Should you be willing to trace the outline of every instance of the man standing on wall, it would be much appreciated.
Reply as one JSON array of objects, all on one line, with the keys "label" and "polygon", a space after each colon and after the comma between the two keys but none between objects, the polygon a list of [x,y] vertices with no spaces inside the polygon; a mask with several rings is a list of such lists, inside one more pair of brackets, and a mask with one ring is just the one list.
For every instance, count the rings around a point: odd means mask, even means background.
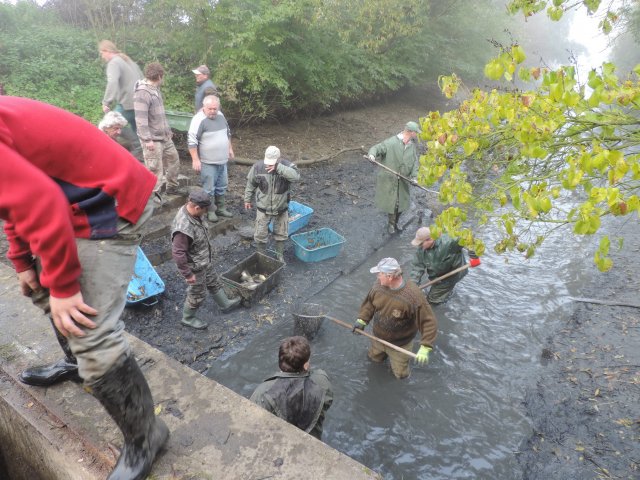
[{"label": "man standing on wall", "polygon": [[195,99],[195,112],[197,113],[202,109],[204,97],[211,95],[218,95],[218,88],[212,81],[210,78],[210,69],[205,65],[201,65],[192,71],[194,75],[195,73],[196,87],[194,101]]},{"label": "man standing on wall", "polygon": [[129,128],[123,128],[122,136],[131,146],[131,150],[136,157],[141,157],[141,146],[137,136],[135,118],[133,98],[135,85],[137,81],[143,78],[143,74],[137,64],[125,54],[117,49],[114,43],[108,40],[103,40],[97,45],[102,59],[106,64],[107,83],[102,102],[102,109],[104,113],[115,111],[121,113],[128,122]]},{"label": "man standing on wall", "polygon": [[127,288],[133,273],[141,226],[153,213],[152,191],[156,180],[134,157],[94,126],[77,116],[41,102],[15,97],[3,97],[0,102],[0,218],[5,220],[4,228],[9,244],[7,256],[14,265],[22,292],[50,317],[66,356],[65,360],[49,365],[27,369],[19,377],[29,385],[48,386],[62,379],[79,376],[84,382],[85,389],[98,399],[118,426],[124,437],[124,445],[110,479],[145,479],[156,456],[168,439],[169,431],[164,422],[155,416],[153,399],[147,382],[136,361],[124,334],[124,324],[120,318],[125,306]]},{"label": "man standing on wall", "polygon": [[156,176],[157,181],[153,191],[159,195],[166,178],[166,194],[178,194],[179,155],[172,140],[173,134],[166,118],[163,100],[160,90],[164,77],[164,69],[158,62],[152,62],[145,67],[145,78],[136,83],[134,97],[135,117],[138,135],[142,144],[145,165]]},{"label": "man standing on wall", "polygon": [[188,144],[189,152],[192,158],[192,166],[195,171],[200,172],[202,185],[205,192],[210,195],[215,206],[209,210],[207,217],[209,221],[216,222],[222,217],[232,218],[233,214],[225,208],[225,196],[228,185],[228,160],[234,158],[230,128],[223,114],[220,110],[220,99],[212,94],[203,99],[203,108],[192,118],[188,133]]}]

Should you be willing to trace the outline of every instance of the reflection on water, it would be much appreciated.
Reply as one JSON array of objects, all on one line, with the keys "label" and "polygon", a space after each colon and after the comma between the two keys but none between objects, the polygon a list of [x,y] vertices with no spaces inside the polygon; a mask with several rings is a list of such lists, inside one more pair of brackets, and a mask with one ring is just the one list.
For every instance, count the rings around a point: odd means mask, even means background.
[{"label": "reflection on water", "polygon": [[[542,372],[539,355],[550,326],[567,320],[571,312],[568,298],[579,285],[584,262],[575,243],[570,250],[562,246],[563,239],[559,237],[548,240],[535,258],[527,262],[517,257],[506,259],[488,254],[483,258],[481,267],[472,270],[456,288],[450,302],[434,308],[439,324],[439,333],[429,366],[414,367],[409,380],[395,380],[387,365],[373,364],[365,357],[369,340],[327,320],[312,342],[312,364],[327,370],[333,382],[335,398],[324,425],[324,442],[391,479],[469,479],[518,478],[520,474],[516,454],[521,442],[531,433],[522,402],[525,390]],[[292,334],[293,324],[293,319],[271,328],[240,352],[213,365],[207,374],[246,398],[259,383],[277,369],[277,351],[281,339]],[[391,242],[351,275],[342,277],[309,301],[326,306],[327,314],[350,323],[355,321],[359,305],[376,277],[367,270],[383,257],[395,256],[407,271],[414,251],[409,243],[413,232],[407,232]]]}]

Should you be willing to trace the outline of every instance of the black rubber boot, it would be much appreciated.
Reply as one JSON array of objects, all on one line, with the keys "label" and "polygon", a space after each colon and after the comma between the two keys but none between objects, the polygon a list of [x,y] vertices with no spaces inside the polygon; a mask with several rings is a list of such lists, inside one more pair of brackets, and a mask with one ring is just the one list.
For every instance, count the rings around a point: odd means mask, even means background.
[{"label": "black rubber boot", "polygon": [[59,382],[69,379],[76,382],[81,382],[82,380],[78,374],[78,370],[77,361],[70,348],[67,340],[55,327],[52,320],[51,322],[55,333],[60,346],[65,354],[65,358],[50,364],[27,368],[19,376],[19,380],[26,384],[34,386],[42,386],[47,387]]},{"label": "black rubber boot", "polygon": [[155,416],[152,396],[145,378],[132,355],[130,355],[114,366],[93,385],[85,387],[104,407],[120,429],[124,437],[124,444],[118,461],[107,480],[144,480],[150,472],[157,454],[165,444],[169,436],[169,430],[163,420]]}]

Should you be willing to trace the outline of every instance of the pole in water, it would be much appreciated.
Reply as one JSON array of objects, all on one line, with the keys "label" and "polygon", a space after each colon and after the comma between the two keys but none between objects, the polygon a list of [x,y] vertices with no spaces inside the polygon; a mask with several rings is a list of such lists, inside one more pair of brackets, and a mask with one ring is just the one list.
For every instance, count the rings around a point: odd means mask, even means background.
[{"label": "pole in water", "polygon": [[296,312],[293,313],[294,323],[294,328],[293,335],[298,336],[303,336],[309,340],[312,340],[318,333],[325,317],[323,307],[317,304],[309,303],[303,303],[296,308]]}]

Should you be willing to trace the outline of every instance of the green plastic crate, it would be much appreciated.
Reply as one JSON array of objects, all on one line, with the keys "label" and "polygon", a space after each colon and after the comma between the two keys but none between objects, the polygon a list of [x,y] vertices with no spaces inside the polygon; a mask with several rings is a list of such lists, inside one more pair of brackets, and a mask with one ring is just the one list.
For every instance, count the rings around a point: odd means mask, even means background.
[{"label": "green plastic crate", "polygon": [[169,111],[165,111],[165,114],[168,121],[170,127],[174,129],[179,131],[183,131],[187,132],[189,128],[193,114],[187,112]]}]

